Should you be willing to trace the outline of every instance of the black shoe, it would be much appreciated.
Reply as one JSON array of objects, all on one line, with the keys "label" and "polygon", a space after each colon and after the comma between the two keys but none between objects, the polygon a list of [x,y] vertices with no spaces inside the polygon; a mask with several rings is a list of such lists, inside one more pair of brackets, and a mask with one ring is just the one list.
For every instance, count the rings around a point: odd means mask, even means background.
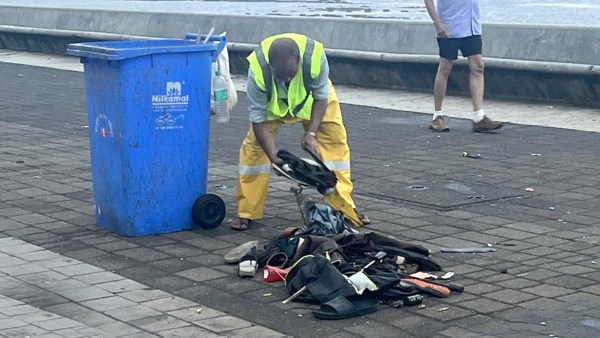
[{"label": "black shoe", "polygon": [[274,169],[283,176],[287,177],[301,184],[308,186],[316,187],[319,192],[324,195],[327,195],[334,192],[337,182],[337,178],[334,173],[327,168],[322,162],[318,162],[307,159],[303,159],[299,158],[285,150],[280,150],[277,154],[285,163],[281,165],[273,164]]}]

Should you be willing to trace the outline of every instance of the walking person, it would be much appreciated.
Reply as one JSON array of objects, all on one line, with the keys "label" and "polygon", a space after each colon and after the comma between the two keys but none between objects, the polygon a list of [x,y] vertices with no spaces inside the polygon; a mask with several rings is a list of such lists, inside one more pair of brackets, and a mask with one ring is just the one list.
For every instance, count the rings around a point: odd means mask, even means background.
[{"label": "walking person", "polygon": [[309,150],[321,158],[326,166],[335,173],[338,181],[334,193],[324,196],[325,202],[342,213],[357,225],[365,225],[369,223],[367,216],[358,213],[351,196],[353,188],[350,170],[350,151],[347,141],[347,136],[338,99],[329,77],[329,66],[324,50],[323,44],[300,34],[288,33],[267,37],[248,58],[249,66],[247,85],[251,127],[240,148],[237,192],[238,216],[231,224],[233,230],[247,230],[253,220],[263,218],[269,183],[271,164],[282,166],[284,161],[278,157],[278,149],[276,143],[277,130],[281,125],[301,123],[305,129],[300,143],[302,148]]},{"label": "walking person", "polygon": [[437,0],[437,8],[433,0],[424,0],[428,12],[436,28],[439,51],[439,63],[434,85],[434,109],[433,118],[429,128],[435,131],[441,132],[450,131],[444,120],[442,109],[443,102],[446,92],[448,79],[453,67],[453,61],[457,59],[459,49],[463,57],[467,57],[470,72],[469,87],[471,95],[474,113],[473,120],[473,132],[486,132],[496,130],[502,127],[503,123],[494,121],[485,115],[483,107],[484,83],[484,61],[482,55],[482,28],[480,18],[480,0]]}]

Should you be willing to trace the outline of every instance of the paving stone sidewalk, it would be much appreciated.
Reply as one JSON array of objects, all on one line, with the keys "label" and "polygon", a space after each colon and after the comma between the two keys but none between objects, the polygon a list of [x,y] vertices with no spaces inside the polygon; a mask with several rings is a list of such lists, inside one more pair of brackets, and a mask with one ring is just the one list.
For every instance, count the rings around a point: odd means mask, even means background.
[{"label": "paving stone sidewalk", "polygon": [[65,257],[37,246],[12,237],[0,238],[0,337],[141,337],[245,337],[249,336],[272,337],[283,337],[279,333],[212,309],[204,307],[194,302],[148,286],[71,258]]},{"label": "paving stone sidewalk", "polygon": [[[286,294],[281,284],[265,284],[258,278],[244,281],[236,276],[234,266],[224,264],[222,255],[235,245],[254,239],[266,241],[287,226],[297,225],[301,221],[288,182],[275,177],[272,181],[265,218],[246,232],[234,232],[225,225],[211,231],[199,230],[137,238],[119,237],[94,225],[84,83],[82,73],[53,69],[0,63],[0,219],[0,241],[24,241],[51,255],[61,255],[99,273],[108,273],[176,297],[225,314],[210,327],[197,326],[217,334],[235,329],[227,316],[237,317],[263,331],[244,336],[264,336],[264,332],[302,337],[549,337],[591,337],[600,335],[600,274],[596,265],[600,254],[600,154],[597,149],[599,133],[509,124],[497,134],[473,134],[468,120],[451,119],[452,133],[436,134],[427,130],[428,115],[362,106],[342,105],[350,139],[356,201],[374,222],[365,231],[376,231],[430,247],[437,262],[457,274],[455,280],[466,287],[465,293],[441,300],[426,298],[424,308],[395,309],[384,305],[373,315],[340,321],[318,321],[311,316],[308,304],[280,304]],[[229,220],[234,214],[238,146],[248,129],[245,99],[243,95],[230,123],[211,126],[209,190],[225,198]],[[164,331],[173,328],[162,312],[146,321],[126,317],[132,313],[106,314],[113,310],[90,306],[94,299],[70,299],[60,294],[21,297],[32,285],[9,289],[1,288],[0,304],[38,308],[38,316],[54,315],[77,322],[85,329],[102,330],[101,324],[76,320],[59,309],[75,305],[132,325],[138,330],[167,337]],[[484,254],[440,254],[441,247],[487,246],[489,242],[498,251]],[[299,153],[299,129],[282,127],[279,147]],[[0,279],[24,282],[12,270],[0,263]],[[13,325],[18,319],[1,311],[0,324]],[[481,159],[462,158],[463,151],[481,154]],[[33,264],[28,275],[42,274],[39,264]],[[19,253],[2,251],[14,259],[24,259]],[[78,293],[77,287],[64,289],[84,297],[92,293]],[[73,280],[66,267],[62,274]],[[132,306],[138,306],[145,301],[136,300]]]}]

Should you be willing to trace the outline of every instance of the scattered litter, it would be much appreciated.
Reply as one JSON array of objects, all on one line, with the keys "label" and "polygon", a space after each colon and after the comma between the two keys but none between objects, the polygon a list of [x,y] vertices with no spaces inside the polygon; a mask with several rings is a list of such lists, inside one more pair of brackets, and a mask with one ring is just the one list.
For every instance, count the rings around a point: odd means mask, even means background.
[{"label": "scattered litter", "polygon": [[40,176],[33,176],[34,179],[40,179]]},{"label": "scattered litter", "polygon": [[540,322],[540,325],[545,326],[546,326],[546,322]]},{"label": "scattered litter", "polygon": [[566,222],[562,219],[558,219],[557,221],[563,223],[561,222]]},{"label": "scattered litter", "polygon": [[524,273],[518,274],[515,276],[520,277],[525,276],[529,274],[530,273],[526,272]]},{"label": "scattered litter", "polygon": [[494,242],[494,245],[501,246],[516,246],[516,244],[514,243],[505,243],[499,242],[501,243],[496,242],[495,244]]},{"label": "scattered litter", "polygon": [[481,157],[481,155],[480,154],[476,154],[467,152],[463,152],[462,155],[464,157],[472,158],[476,159],[480,159]]},{"label": "scattered litter", "polygon": [[546,108],[552,109],[555,107],[548,105],[550,106],[546,106]]},{"label": "scattered litter", "polygon": [[298,317],[303,317],[303,315],[302,314],[298,314]]},{"label": "scattered litter", "polygon": [[17,74],[18,77],[22,77],[25,75],[21,74]]},{"label": "scattered litter", "polygon": [[528,187],[528,188],[523,189],[528,192],[535,192],[535,189],[533,188]]},{"label": "scattered litter", "polygon": [[454,272],[448,272],[439,278],[443,279],[449,279],[454,276]]},{"label": "scattered litter", "polygon": [[597,264],[597,261],[591,261],[592,264]]},{"label": "scattered litter", "polygon": [[535,153],[531,154],[531,156],[542,156],[542,155],[538,153]]},{"label": "scattered litter", "polygon": [[213,186],[213,189],[218,190],[224,190],[229,188],[229,186],[221,184],[218,184]]},{"label": "scattered litter", "polygon": [[487,243],[488,248],[489,247],[490,247],[494,246],[490,243]]},{"label": "scattered litter", "polygon": [[554,211],[555,209],[556,208],[552,206],[548,208],[549,210]]},{"label": "scattered litter", "polygon": [[415,190],[423,190],[428,189],[424,186],[418,185],[413,185],[408,187],[410,188],[408,189]]},{"label": "scattered litter", "polygon": [[440,308],[438,311],[438,312],[442,312],[447,310],[451,308],[449,307],[442,307],[444,308]]},{"label": "scattered litter", "polygon": [[427,307],[425,304],[422,304],[418,306],[418,309],[423,309]]},{"label": "scattered litter", "polygon": [[386,164],[382,166],[386,167],[390,167],[390,165],[388,164]]},{"label": "scattered litter", "polygon": [[478,253],[495,252],[496,250],[495,248],[485,247],[475,247],[473,248],[441,248],[441,252],[456,253]]},{"label": "scattered litter", "polygon": [[436,279],[438,278],[438,276],[424,272],[419,272],[409,275],[412,277],[418,278],[421,279],[425,279],[429,278]]},{"label": "scattered litter", "polygon": [[196,313],[201,313],[203,310],[203,308],[198,308],[196,311]]},{"label": "scattered litter", "polygon": [[263,297],[268,297],[272,295],[272,293],[267,293],[263,294]]}]

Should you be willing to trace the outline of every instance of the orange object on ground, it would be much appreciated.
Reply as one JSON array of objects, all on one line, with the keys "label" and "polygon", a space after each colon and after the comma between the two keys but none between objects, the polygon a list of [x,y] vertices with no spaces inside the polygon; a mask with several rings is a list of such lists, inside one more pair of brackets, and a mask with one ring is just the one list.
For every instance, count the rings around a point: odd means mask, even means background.
[{"label": "orange object on ground", "polygon": [[438,297],[445,298],[449,296],[451,292],[450,289],[444,286],[436,284],[422,280],[414,278],[401,278],[401,281],[414,285],[418,289]]}]

